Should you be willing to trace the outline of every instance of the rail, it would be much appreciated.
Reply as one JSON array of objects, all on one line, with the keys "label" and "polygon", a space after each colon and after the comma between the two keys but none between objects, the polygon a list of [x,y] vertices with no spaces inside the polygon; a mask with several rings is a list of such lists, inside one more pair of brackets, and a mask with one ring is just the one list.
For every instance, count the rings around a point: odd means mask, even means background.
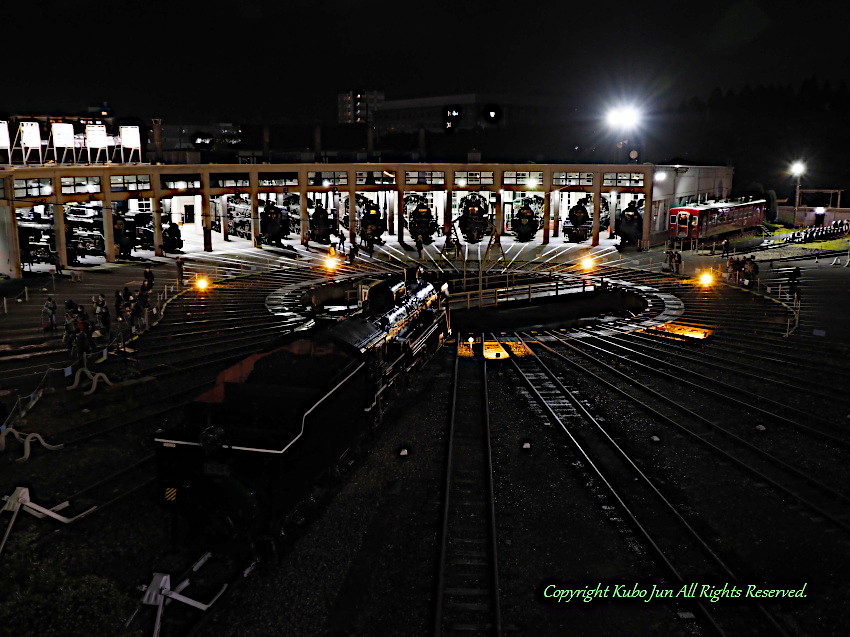
[{"label": "rail", "polygon": [[579,280],[556,279],[550,282],[538,283],[508,287],[489,289],[481,288],[463,292],[455,292],[450,294],[449,301],[450,307],[454,309],[464,308],[469,309],[474,305],[478,307],[491,306],[497,307],[501,303],[545,297],[557,297],[562,295],[596,290],[597,285],[588,277],[583,277]]}]

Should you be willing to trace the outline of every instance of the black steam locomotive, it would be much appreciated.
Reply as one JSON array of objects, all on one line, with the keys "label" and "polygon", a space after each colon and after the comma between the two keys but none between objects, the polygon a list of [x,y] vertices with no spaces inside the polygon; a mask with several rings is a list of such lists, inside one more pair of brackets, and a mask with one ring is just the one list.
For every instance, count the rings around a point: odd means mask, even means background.
[{"label": "black steam locomotive", "polygon": [[639,246],[643,233],[643,222],[642,217],[634,201],[631,201],[628,205],[617,217],[615,223],[615,233],[622,239],[617,248],[622,248],[626,246],[633,245]]},{"label": "black steam locomotive", "polygon": [[[568,242],[573,242],[578,243],[587,240],[590,235],[592,228],[592,216],[590,210],[592,207],[592,197],[588,196],[579,200],[569,211],[567,217],[562,225],[562,230]],[[610,220],[610,216],[609,205],[606,199],[602,198],[600,202],[600,230],[604,230],[608,227]]]},{"label": "black steam locomotive", "polygon": [[260,240],[267,245],[276,245],[282,248],[282,240],[288,238],[291,231],[291,217],[288,207],[281,208],[271,201],[267,201],[260,213]]},{"label": "black steam locomotive", "polygon": [[532,240],[537,232],[542,226],[542,222],[540,213],[543,203],[542,197],[537,196],[522,198],[519,203],[519,209],[514,213],[511,223],[511,229],[515,234],[517,241],[524,242]]},{"label": "black steam locomotive", "polygon": [[421,236],[424,244],[430,244],[433,240],[433,236],[437,231],[437,221],[425,197],[421,195],[416,194],[405,197],[405,204],[407,208],[409,221],[408,226],[409,233],[414,240]]},{"label": "black steam locomotive", "polygon": [[493,225],[489,215],[489,205],[486,199],[478,193],[472,193],[460,199],[460,215],[458,221],[458,226],[465,239],[468,243],[477,243],[488,234],[492,233]]},{"label": "black steam locomotive", "polygon": [[330,234],[338,235],[339,231],[338,227],[339,225],[336,211],[332,209],[327,211],[321,203],[316,203],[312,213],[310,215],[310,236],[311,240],[324,244],[329,244],[331,241]]},{"label": "black steam locomotive", "polygon": [[370,200],[367,200],[359,220],[359,231],[361,242],[370,247],[375,244],[379,244],[383,245],[384,242],[381,236],[387,229],[387,223],[386,219],[382,214],[378,205]]},{"label": "black steam locomotive", "polygon": [[380,420],[390,398],[399,391],[407,374],[439,348],[449,329],[444,293],[422,279],[408,286],[386,280],[365,288],[371,310],[314,330],[312,336],[293,335],[271,351],[249,357],[219,374],[216,386],[188,406],[180,423],[155,435],[159,487],[163,503],[176,508],[177,519],[188,524],[187,533],[204,541],[226,541],[236,536],[250,541],[271,532],[321,475],[332,470],[349,449]]}]

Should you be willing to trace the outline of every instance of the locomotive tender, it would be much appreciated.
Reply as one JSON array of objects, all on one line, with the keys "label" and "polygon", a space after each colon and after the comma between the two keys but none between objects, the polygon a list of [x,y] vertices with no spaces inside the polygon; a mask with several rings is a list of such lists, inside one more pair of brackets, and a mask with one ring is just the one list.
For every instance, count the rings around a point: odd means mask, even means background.
[{"label": "locomotive tender", "polygon": [[271,530],[304,497],[311,484],[335,465],[380,419],[392,396],[400,392],[407,375],[441,346],[449,327],[445,288],[439,291],[428,281],[417,280],[410,285],[388,281],[369,288],[368,303],[373,309],[314,330],[311,336],[294,335],[270,351],[252,355],[220,373],[215,386],[188,406],[181,422],[170,429],[157,432],[155,439],[160,494],[165,504],[175,507],[191,536],[219,542],[237,536],[253,540]]}]

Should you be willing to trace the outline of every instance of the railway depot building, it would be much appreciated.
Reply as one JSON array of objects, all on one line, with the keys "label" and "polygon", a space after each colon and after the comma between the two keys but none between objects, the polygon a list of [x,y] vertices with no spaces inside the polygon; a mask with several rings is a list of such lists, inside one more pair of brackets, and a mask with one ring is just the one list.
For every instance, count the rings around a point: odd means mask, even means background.
[{"label": "railway depot building", "polygon": [[592,213],[592,225],[586,244],[598,245],[601,219],[610,219],[630,205],[643,214],[639,245],[644,249],[666,241],[669,209],[688,202],[726,199],[732,187],[733,168],[717,166],[672,166],[639,164],[350,163],[134,165],[121,164],[0,166],[0,272],[12,278],[21,278],[24,262],[68,263],[70,253],[110,262],[118,258],[124,228],[147,228],[149,248],[161,253],[169,232],[178,227],[183,236],[198,235],[207,251],[224,247],[224,241],[243,241],[263,245],[262,210],[271,205],[291,208],[300,224],[292,230],[304,240],[308,237],[310,211],[319,204],[342,219],[346,217],[353,242],[359,202],[368,199],[382,211],[389,236],[405,242],[408,209],[406,197],[415,193],[430,206],[444,235],[452,235],[462,197],[477,192],[489,205],[496,233],[506,232],[520,200],[536,200],[543,225],[533,240],[544,243],[561,239],[562,225],[570,208],[583,201]]}]

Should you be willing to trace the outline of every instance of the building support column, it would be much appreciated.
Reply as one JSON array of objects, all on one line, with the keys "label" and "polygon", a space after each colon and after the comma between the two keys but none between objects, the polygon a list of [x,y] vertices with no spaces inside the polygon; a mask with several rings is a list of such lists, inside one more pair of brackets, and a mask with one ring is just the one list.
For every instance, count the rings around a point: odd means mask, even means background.
[{"label": "building support column", "polygon": [[106,262],[109,263],[116,261],[115,252],[115,248],[112,201],[111,194],[111,185],[109,182],[109,176],[104,176],[108,183],[101,183],[102,192],[103,228],[105,258]]},{"label": "building support column", "polygon": [[542,243],[545,245],[549,243],[550,239],[551,209],[551,189],[552,175],[550,170],[543,170],[543,183],[542,185],[544,193],[543,220],[543,238]]},{"label": "building support column", "polygon": [[454,187],[454,171],[449,169],[445,170],[445,179],[446,199],[443,214],[443,232],[447,237],[452,235],[452,206]]},{"label": "building support column", "polygon": [[648,170],[644,175],[644,200],[641,249],[648,250],[650,245],[650,240],[652,220],[652,195],[654,184],[654,170]]},{"label": "building support column", "polygon": [[210,207],[210,200],[208,194],[210,187],[210,176],[209,171],[205,170],[201,172],[201,212],[203,239],[203,248],[205,252],[212,252],[213,248],[212,243],[212,223]]},{"label": "building support column", "polygon": [[262,248],[262,243],[260,239],[260,235],[261,227],[259,213],[258,182],[258,174],[255,172],[249,172],[249,197],[251,208],[251,233],[252,243],[255,248]]},{"label": "building support column", "polygon": [[560,232],[561,220],[560,208],[561,200],[561,191],[557,189],[552,191],[549,195],[551,202],[552,210],[552,214],[554,221],[553,232],[552,236],[556,238],[559,237]]},{"label": "building support column", "polygon": [[[406,207],[404,203],[404,192],[399,184],[396,194],[397,233],[398,243],[403,244],[404,240],[404,216],[406,211]],[[400,183],[397,175],[397,184]],[[411,239],[414,240],[414,239],[411,234]]]},{"label": "building support column", "polygon": [[4,215],[5,219],[0,219],[0,242],[5,241],[4,245],[0,245],[0,253],[5,253],[6,261],[5,268],[0,269],[12,278],[19,279],[23,277],[20,240],[18,229],[14,193],[14,181],[12,177],[6,177],[2,180],[4,188],[0,188],[0,195],[5,195],[5,200],[0,199],[0,212],[7,211]]},{"label": "building support column", "polygon": [[591,246],[599,246],[600,217],[601,213],[601,200],[602,194],[601,190],[602,182],[602,173],[597,171],[593,173],[593,192],[592,235]]},{"label": "building support column", "polygon": [[65,229],[65,205],[56,203],[53,207],[54,237],[55,249],[59,256],[60,263],[64,267],[68,266],[66,234]]},{"label": "building support column", "polygon": [[164,242],[163,236],[162,215],[162,200],[157,189],[151,199],[151,204],[153,228],[153,241],[156,256],[164,256],[163,244]]},{"label": "building support column", "polygon": [[349,227],[349,242],[351,246],[355,246],[357,241],[356,228],[357,213],[356,198],[356,185],[350,185],[348,192],[348,205]]}]

